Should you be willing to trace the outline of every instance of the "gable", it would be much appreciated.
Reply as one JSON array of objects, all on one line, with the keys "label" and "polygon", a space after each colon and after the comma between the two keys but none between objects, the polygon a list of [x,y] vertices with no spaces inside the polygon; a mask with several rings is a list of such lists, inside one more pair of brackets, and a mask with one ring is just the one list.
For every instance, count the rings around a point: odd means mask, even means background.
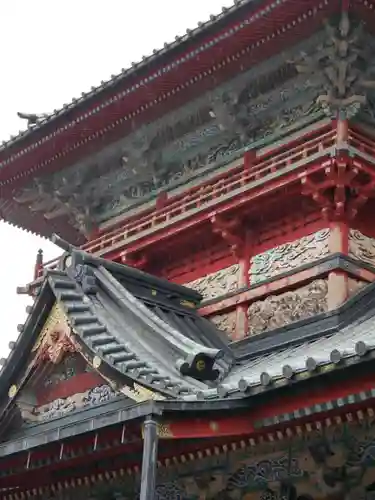
[{"label": "gable", "polygon": [[38,423],[63,416],[68,413],[110,400],[118,395],[117,391],[112,386],[111,381],[105,380],[85,358],[79,346],[71,334],[71,328],[60,305],[56,302],[53,307],[31,350],[28,362],[19,384],[12,385],[9,391],[9,397],[13,398],[13,402],[19,413],[23,424]]},{"label": "gable", "polygon": [[[96,405],[103,404],[115,398],[121,398],[138,402],[162,397],[138,384],[125,383],[112,375],[110,367],[106,368],[99,357],[90,351],[75,333],[60,303],[56,301],[52,306],[43,325],[34,322],[34,343],[30,345],[26,361],[14,376],[7,395],[3,413],[0,417],[1,434],[12,435],[25,426],[33,425],[60,418],[72,412],[83,410]],[[12,360],[19,359],[20,354],[16,348],[12,355]],[[31,333],[26,331],[20,335]]]}]

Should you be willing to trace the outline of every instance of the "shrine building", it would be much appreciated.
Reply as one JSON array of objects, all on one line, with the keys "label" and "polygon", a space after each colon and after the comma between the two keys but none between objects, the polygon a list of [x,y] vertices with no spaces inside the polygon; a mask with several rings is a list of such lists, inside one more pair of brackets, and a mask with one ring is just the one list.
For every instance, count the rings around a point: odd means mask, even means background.
[{"label": "shrine building", "polygon": [[18,115],[26,120],[25,130],[0,145],[0,218],[12,225],[53,241],[61,248],[61,257],[48,263],[39,251],[34,272],[17,291],[33,297],[26,321],[14,333],[9,356],[0,363],[0,499],[123,500],[372,500],[375,492],[375,0],[236,0],[233,5],[165,46],[48,115]]}]

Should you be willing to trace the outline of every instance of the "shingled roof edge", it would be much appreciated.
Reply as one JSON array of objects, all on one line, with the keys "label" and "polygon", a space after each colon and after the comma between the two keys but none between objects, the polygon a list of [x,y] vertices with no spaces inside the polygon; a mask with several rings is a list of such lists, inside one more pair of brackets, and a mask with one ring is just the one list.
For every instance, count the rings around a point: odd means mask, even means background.
[{"label": "shingled roof edge", "polygon": [[[89,101],[91,98],[95,97],[120,81],[134,75],[138,71],[142,70],[163,56],[172,55],[173,51],[180,49],[185,43],[189,43],[200,36],[208,35],[210,29],[219,24],[230,15],[237,12],[244,6],[252,3],[256,4],[258,0],[234,0],[233,6],[227,7],[223,7],[222,12],[216,15],[211,15],[209,20],[205,22],[199,22],[196,28],[186,30],[186,34],[182,36],[176,36],[174,41],[169,43],[165,43],[163,48],[158,50],[154,49],[153,53],[148,56],[144,56],[139,62],[133,64],[127,68],[123,68],[120,73],[111,76],[109,80],[103,81],[97,87],[93,87],[89,92],[82,92],[81,98],[72,98],[70,102],[55,110],[42,120],[35,126],[31,128],[19,131],[17,135],[11,137],[7,140],[3,140],[0,144],[0,153],[16,143],[38,131],[55,119],[63,115],[77,106]],[[273,0],[277,4],[286,0]]]}]

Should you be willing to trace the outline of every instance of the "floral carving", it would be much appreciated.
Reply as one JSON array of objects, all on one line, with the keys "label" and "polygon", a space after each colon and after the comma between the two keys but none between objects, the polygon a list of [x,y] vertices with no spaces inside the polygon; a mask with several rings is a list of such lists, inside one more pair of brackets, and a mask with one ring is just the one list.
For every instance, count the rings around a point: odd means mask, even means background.
[{"label": "floral carving", "polygon": [[202,295],[205,300],[217,298],[217,297],[236,291],[238,287],[239,275],[239,267],[238,263],[214,273],[212,273],[184,285],[191,288],[202,294]]},{"label": "floral carving", "polygon": [[83,402],[85,406],[89,405],[89,406],[102,403],[107,401],[114,397],[115,393],[109,385],[105,384],[100,386],[95,387],[89,390],[83,398]]},{"label": "floral carving", "polygon": [[252,258],[249,272],[251,281],[252,285],[253,284],[269,279],[277,275],[297,268],[305,264],[319,259],[329,254],[329,229],[325,229],[302,238],[290,243],[283,244],[265,252],[257,255]]},{"label": "floral carving", "polygon": [[354,258],[362,261],[375,266],[375,239],[367,236],[363,235],[360,231],[351,229],[349,233],[349,255]]},{"label": "floral carving", "polygon": [[234,335],[236,327],[236,314],[235,310],[230,312],[210,317],[209,319],[214,323],[217,328],[221,330],[226,332],[229,337],[231,337]]},{"label": "floral carving", "polygon": [[352,278],[348,278],[348,296],[351,297],[357,293],[368,284],[366,282],[362,280]]},{"label": "floral carving", "polygon": [[249,327],[248,336],[254,335],[281,327],[299,320],[307,318],[327,311],[328,307],[327,303],[328,287],[328,281],[323,279],[318,279],[299,289],[282,293],[278,295],[272,295],[263,300],[256,301],[251,304],[248,309]]},{"label": "floral carving", "polygon": [[54,364],[59,364],[63,357],[65,353],[74,353],[76,349],[72,343],[69,338],[64,332],[54,331],[50,335],[38,354],[39,358],[44,361],[48,361]]},{"label": "floral carving", "polygon": [[106,384],[90,389],[82,393],[75,394],[66,398],[58,398],[47,404],[38,407],[32,408],[26,406],[21,402],[17,403],[21,411],[22,417],[25,422],[41,422],[52,419],[60,418],[73,411],[89,406],[91,406],[105,402],[116,396],[116,394],[110,386]]},{"label": "floral carving", "polygon": [[33,352],[37,351],[40,346],[48,339],[51,333],[57,330],[62,330],[68,328],[66,317],[61,307],[57,302],[52,309],[34,346],[32,350]]}]

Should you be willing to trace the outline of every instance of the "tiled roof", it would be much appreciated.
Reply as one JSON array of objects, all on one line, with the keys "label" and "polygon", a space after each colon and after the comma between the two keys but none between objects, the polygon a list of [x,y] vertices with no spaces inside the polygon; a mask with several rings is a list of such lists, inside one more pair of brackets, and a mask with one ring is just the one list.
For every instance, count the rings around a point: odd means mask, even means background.
[{"label": "tiled roof", "polygon": [[[199,315],[193,305],[200,299],[200,295],[193,291],[131,268],[93,257],[78,251],[69,256],[72,263],[61,269],[47,272],[34,305],[25,324],[20,328],[21,334],[0,375],[0,385],[9,368],[13,371],[22,354],[18,346],[24,338],[37,336],[38,318],[48,296],[49,308],[57,300],[70,322],[79,341],[93,355],[99,356],[102,361],[120,373],[139,383],[170,395],[179,397],[204,390],[227,373],[233,362],[233,355],[227,346],[228,340],[213,324]],[[60,262],[69,262],[64,256]]]},{"label": "tiled roof", "polygon": [[[193,305],[199,301],[199,294],[182,286],[175,285],[132,268],[94,257],[75,249],[71,254],[65,254],[61,260],[60,270],[47,272],[38,296],[12,352],[0,374],[0,389],[7,391],[17,371],[21,370],[33,341],[40,330],[41,316],[57,300],[63,309],[80,343],[93,356],[98,356],[105,365],[140,384],[158,391],[173,399],[189,401],[243,398],[311,376],[365,360],[375,348],[375,285],[369,285],[335,312],[317,316],[307,325],[299,321],[282,331],[269,332],[266,345],[255,338],[242,341],[241,350],[236,343],[228,344],[227,336],[199,314]],[[332,326],[332,317],[344,318],[346,324]]]},{"label": "tiled roof", "polygon": [[[221,22],[227,16],[234,13],[246,4],[252,3],[257,4],[260,0],[234,0],[233,5],[229,7],[223,7],[221,13],[212,16],[205,22],[199,22],[197,27],[186,30],[186,34],[182,36],[176,36],[174,41],[169,43],[165,43],[162,49],[154,49],[152,54],[142,57],[141,61],[132,63],[131,67],[122,69],[118,74],[112,75],[110,79],[106,81],[102,81],[100,85],[96,87],[92,87],[90,91],[82,93],[80,97],[72,99],[70,103],[64,104],[62,108],[56,109],[51,113],[45,116],[33,127],[25,130],[21,130],[16,136],[11,137],[0,144],[0,152],[18,141],[30,135],[47,124],[52,120],[61,116],[83,103],[116,85],[120,82],[136,74],[151,64],[158,60],[161,62],[163,57],[167,56],[172,53],[175,49],[180,49],[183,44],[189,43],[196,38],[209,31],[213,27]],[[149,83],[155,78],[172,70],[178,65],[177,61],[139,83],[134,85],[125,91],[125,95],[138,89],[141,85]],[[192,51],[181,58],[181,62],[185,62],[190,58],[194,58],[201,52],[209,48],[216,43],[215,40],[205,43],[198,49]],[[237,27],[229,29],[218,37],[217,41],[220,41],[230,36],[244,27],[248,22],[240,23]],[[267,14],[272,7],[267,5],[263,11],[259,12],[258,17]],[[282,3],[287,0],[275,0],[273,4],[277,5]],[[100,109],[106,106],[100,105]],[[119,95],[117,99],[123,96]]]}]

